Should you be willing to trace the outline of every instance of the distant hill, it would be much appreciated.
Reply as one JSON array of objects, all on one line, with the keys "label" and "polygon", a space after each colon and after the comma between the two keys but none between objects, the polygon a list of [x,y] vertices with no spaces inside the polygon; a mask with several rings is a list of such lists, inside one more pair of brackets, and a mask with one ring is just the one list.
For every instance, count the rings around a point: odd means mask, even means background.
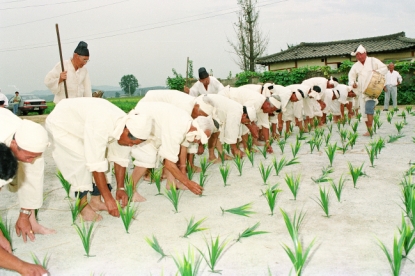
[{"label": "distant hill", "polygon": [[[124,94],[120,87],[115,86],[103,85],[100,85],[96,86],[92,86],[92,90],[93,92],[99,90],[100,90],[104,92],[104,97],[107,98],[115,98],[117,91],[120,95],[120,96],[124,95]],[[44,99],[48,102],[53,101],[54,95],[49,91],[51,90],[35,90],[29,93],[39,96],[43,99]],[[144,96],[147,91],[152,90],[161,90],[168,89],[167,87],[161,86],[155,86],[151,87],[139,88],[134,95],[139,95]],[[7,95],[6,94],[7,98],[9,98],[15,95]]]}]

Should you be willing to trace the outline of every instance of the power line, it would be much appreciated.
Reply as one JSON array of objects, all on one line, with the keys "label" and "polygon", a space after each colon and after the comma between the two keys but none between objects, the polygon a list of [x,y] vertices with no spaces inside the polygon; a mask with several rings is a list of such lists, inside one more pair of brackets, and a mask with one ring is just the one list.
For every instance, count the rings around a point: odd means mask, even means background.
[{"label": "power line", "polygon": [[76,0],[72,1],[63,2],[53,3],[43,4],[33,5],[29,6],[17,7],[1,8],[0,11],[5,10],[21,9],[28,8],[41,7],[55,5],[65,4],[79,2],[88,1],[86,0]]},{"label": "power line", "polygon": [[20,23],[6,26],[1,26],[0,29],[18,26],[24,25],[36,22],[44,21],[50,19],[57,18],[68,15],[75,14],[82,12],[88,11],[105,7],[118,4],[124,2],[131,1],[129,0],[124,0],[117,2],[99,6],[87,9],[84,9],[82,10],[69,13],[51,17],[45,18],[40,19],[32,21]]},{"label": "power line", "polygon": [[[127,29],[121,29],[113,31],[94,34],[90,36],[105,34],[102,36],[88,38],[88,41],[97,40],[112,37],[120,36],[129,34],[142,32],[151,30],[160,29],[166,27],[178,25],[186,23],[198,21],[216,17],[233,13],[237,11],[237,8],[232,8],[224,11],[226,11],[219,14],[215,11],[210,12],[191,16],[186,18],[181,18],[170,20],[149,24],[144,25],[136,27],[132,27],[129,29],[135,29],[153,25],[163,24],[164,25],[146,28],[137,30],[133,30],[126,32],[111,34],[107,34],[109,33],[118,32]],[[0,52],[9,52],[14,51],[35,49],[44,47],[55,46],[57,42],[46,42],[44,43],[27,45],[19,47],[9,48],[0,50]],[[265,1],[257,5],[257,7],[262,7],[289,1],[290,0],[281,0],[281,1],[266,3],[270,1]],[[70,43],[77,43],[79,40],[79,38],[69,38],[65,40],[65,44]],[[172,21],[182,20],[184,19],[186,21],[182,21],[173,23]],[[206,15],[214,13],[216,15],[208,16]],[[194,19],[190,19],[196,16],[199,18]],[[205,15],[205,17],[199,17]]]}]

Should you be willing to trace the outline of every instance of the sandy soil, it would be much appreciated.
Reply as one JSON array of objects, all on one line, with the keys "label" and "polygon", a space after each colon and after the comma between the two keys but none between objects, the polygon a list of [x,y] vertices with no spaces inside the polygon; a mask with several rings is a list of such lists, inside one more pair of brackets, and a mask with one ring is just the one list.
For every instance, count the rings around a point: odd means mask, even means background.
[{"label": "sandy soil", "polygon": [[[321,175],[321,169],[330,163],[323,148],[311,154],[309,145],[302,141],[302,146],[298,155],[300,164],[285,167],[279,177],[273,171],[268,183],[277,184],[282,191],[278,197],[275,213],[272,217],[267,203],[260,191],[265,189],[257,167],[261,162],[266,166],[272,163],[272,155],[265,158],[257,152],[254,167],[246,159],[243,173],[240,177],[232,161],[228,161],[231,168],[229,186],[224,187],[219,171],[219,165],[213,165],[208,169],[209,176],[203,197],[198,197],[186,190],[181,197],[178,213],[174,213],[172,204],[163,196],[156,196],[156,186],[142,181],[138,189],[148,200],[138,205],[138,213],[127,234],[120,218],[111,217],[106,213],[102,213],[104,220],[95,224],[90,253],[96,257],[86,257],[80,239],[71,223],[71,215],[64,191],[54,174],[56,169],[49,149],[45,154],[46,160],[45,203],[39,214],[40,223],[57,230],[57,234],[49,236],[37,236],[35,242],[24,242],[14,234],[13,243],[16,256],[31,262],[30,251],[40,257],[50,255],[49,268],[51,275],[176,275],[177,269],[171,256],[160,261],[159,256],[145,241],[145,237],[155,236],[166,253],[174,256],[183,255],[190,248],[196,247],[206,252],[205,238],[220,236],[220,240],[229,240],[227,248],[215,268],[222,271],[222,275],[268,275],[268,268],[273,275],[288,275],[292,270],[292,263],[283,249],[282,244],[293,246],[279,209],[283,209],[292,217],[296,210],[307,212],[300,230],[300,236],[305,246],[315,239],[309,258],[303,270],[303,275],[390,275],[391,271],[387,260],[377,243],[377,237],[390,249],[398,226],[400,226],[402,210],[400,181],[408,168],[410,160],[414,160],[412,139],[415,120],[414,116],[408,116],[408,124],[403,129],[404,137],[393,143],[387,143],[375,163],[375,168],[371,167],[365,147],[372,139],[361,136],[365,131],[364,123],[360,123],[358,131],[359,135],[355,148],[343,154],[338,150],[334,159],[332,178],[337,183],[341,175],[348,178],[339,203],[332,191],[330,197],[330,218],[325,217],[323,211],[315,201],[319,193],[319,186],[310,179]],[[4,189],[1,193],[1,214],[12,220],[13,226],[18,215],[17,196]],[[397,132],[394,123],[403,120],[395,114],[391,125],[386,120],[386,112],[381,112],[381,119],[383,124],[374,137],[386,137]],[[255,213],[250,218],[227,213],[223,216],[220,208],[232,208],[252,202]],[[181,238],[187,226],[187,222],[193,215],[196,220],[207,218],[203,224],[208,230],[195,233],[186,238]],[[294,199],[284,180],[285,173],[301,174],[301,182],[297,198]],[[358,167],[364,162],[364,170],[368,176],[359,178],[355,189],[348,171],[348,161]],[[270,233],[235,241],[239,233],[258,222],[262,223],[258,229]],[[409,260],[404,260],[401,275],[413,275],[415,264]],[[288,159],[293,158],[290,145],[295,143],[296,128],[294,134],[289,138],[283,155]],[[209,269],[203,260],[200,275],[210,275]],[[340,141],[336,126],[334,126],[331,142]],[[282,155],[278,145],[273,144],[275,155],[279,160]],[[0,275],[15,275],[1,269]],[[328,183],[322,183],[326,188],[332,190]],[[408,258],[415,258],[412,251]]]}]

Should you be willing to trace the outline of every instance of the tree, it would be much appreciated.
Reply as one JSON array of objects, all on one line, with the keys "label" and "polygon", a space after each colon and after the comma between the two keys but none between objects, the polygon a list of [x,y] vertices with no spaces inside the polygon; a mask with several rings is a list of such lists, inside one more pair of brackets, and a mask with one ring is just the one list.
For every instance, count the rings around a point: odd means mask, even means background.
[{"label": "tree", "polygon": [[139,84],[135,76],[133,75],[124,75],[119,83],[120,86],[124,93],[130,96],[132,96],[140,85]]},{"label": "tree", "polygon": [[241,70],[254,72],[256,59],[264,53],[267,47],[269,40],[269,36],[264,36],[260,30],[258,23],[259,13],[256,9],[256,0],[237,0],[240,7],[238,14],[238,21],[234,25],[234,29],[238,40],[234,43],[228,37],[228,42],[231,46],[233,50],[232,52],[237,56],[237,60],[235,60]]},{"label": "tree", "polygon": [[177,73],[177,72],[173,67],[172,71],[174,75],[174,77],[167,77],[166,83],[169,88],[169,89],[183,91],[186,81],[185,78],[183,78],[181,74]]}]

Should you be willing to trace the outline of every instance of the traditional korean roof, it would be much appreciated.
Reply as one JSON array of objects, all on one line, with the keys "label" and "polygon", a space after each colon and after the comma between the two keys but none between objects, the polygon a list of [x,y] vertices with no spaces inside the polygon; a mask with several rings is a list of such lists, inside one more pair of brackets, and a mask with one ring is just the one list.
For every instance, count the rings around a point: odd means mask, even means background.
[{"label": "traditional korean roof", "polygon": [[365,47],[368,53],[393,52],[410,49],[415,49],[415,39],[406,37],[404,32],[396,33],[396,34],[358,39],[313,43],[303,42],[284,51],[268,56],[258,58],[256,63],[259,64],[266,65],[274,63],[304,59],[329,57],[332,56],[344,56],[350,57],[350,53],[356,49],[361,44]]}]

